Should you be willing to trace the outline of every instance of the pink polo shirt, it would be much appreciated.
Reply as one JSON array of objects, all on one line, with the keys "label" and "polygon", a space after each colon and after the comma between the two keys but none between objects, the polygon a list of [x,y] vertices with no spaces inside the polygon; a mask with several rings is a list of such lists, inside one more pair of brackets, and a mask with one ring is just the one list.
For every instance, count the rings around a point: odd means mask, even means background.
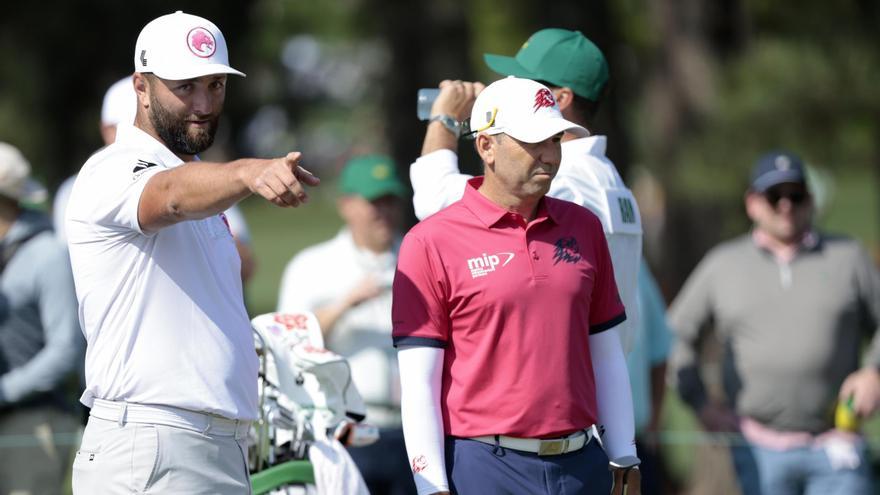
[{"label": "pink polo shirt", "polygon": [[477,191],[483,178],[470,179],[462,199],[411,228],[401,245],[393,290],[393,336],[395,345],[435,346],[445,348],[441,398],[445,433],[461,437],[497,434],[521,437],[544,438],[567,434],[597,423],[595,385],[589,349],[589,335],[611,328],[627,318],[615,285],[608,248],[600,221],[588,210],[576,204],[547,197],[541,200],[536,218],[527,224],[521,216],[502,209]]}]

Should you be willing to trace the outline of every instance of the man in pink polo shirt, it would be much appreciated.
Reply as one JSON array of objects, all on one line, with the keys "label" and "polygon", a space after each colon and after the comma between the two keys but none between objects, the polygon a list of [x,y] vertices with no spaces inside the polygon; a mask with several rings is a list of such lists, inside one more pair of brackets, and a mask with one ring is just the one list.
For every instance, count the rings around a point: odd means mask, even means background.
[{"label": "man in pink polo shirt", "polygon": [[[560,164],[562,132],[585,136],[587,130],[563,118],[551,91],[535,81],[510,77],[491,84],[478,95],[471,114],[476,149],[485,165],[485,176],[471,179],[462,199],[417,225],[404,237],[393,287],[393,337],[399,350],[403,424],[407,449],[419,493],[475,493],[609,494],[614,481],[615,492],[639,493],[632,406],[625,360],[615,326],[627,318],[618,295],[601,221],[584,207],[545,196]],[[455,141],[443,141],[441,122],[429,123],[423,154],[442,146],[455,151]]]}]

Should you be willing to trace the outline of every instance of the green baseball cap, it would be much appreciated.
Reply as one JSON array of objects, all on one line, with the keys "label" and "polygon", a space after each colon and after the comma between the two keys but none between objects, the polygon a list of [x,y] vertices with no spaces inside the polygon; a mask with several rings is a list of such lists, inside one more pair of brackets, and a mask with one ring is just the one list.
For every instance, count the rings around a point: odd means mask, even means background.
[{"label": "green baseball cap", "polygon": [[489,68],[500,74],[548,82],[554,85],[569,87],[577,95],[592,101],[598,101],[602,90],[609,79],[609,69],[606,61],[599,48],[578,31],[550,28],[535,32],[523,45],[515,57],[511,57],[484,53],[484,59]]},{"label": "green baseball cap", "polygon": [[402,197],[406,196],[406,189],[397,176],[395,164],[390,157],[378,155],[366,155],[353,158],[346,164],[342,172],[339,183],[340,191],[344,194],[355,194],[371,201],[382,196],[391,195]]}]

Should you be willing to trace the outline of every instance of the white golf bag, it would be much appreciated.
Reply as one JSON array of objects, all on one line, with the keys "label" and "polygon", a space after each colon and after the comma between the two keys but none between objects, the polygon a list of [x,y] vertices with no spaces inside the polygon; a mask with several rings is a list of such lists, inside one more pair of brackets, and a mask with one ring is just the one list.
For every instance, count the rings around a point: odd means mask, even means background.
[{"label": "white golf bag", "polygon": [[255,334],[255,343],[261,362],[259,382],[261,415],[252,432],[251,469],[255,472],[285,461],[307,459],[310,445],[318,441],[325,446],[338,440],[347,445],[367,445],[378,439],[378,428],[361,423],[367,413],[363,401],[351,378],[351,370],[345,358],[324,348],[323,336],[316,317],[310,311],[291,313],[268,313],[256,317],[251,321]]}]

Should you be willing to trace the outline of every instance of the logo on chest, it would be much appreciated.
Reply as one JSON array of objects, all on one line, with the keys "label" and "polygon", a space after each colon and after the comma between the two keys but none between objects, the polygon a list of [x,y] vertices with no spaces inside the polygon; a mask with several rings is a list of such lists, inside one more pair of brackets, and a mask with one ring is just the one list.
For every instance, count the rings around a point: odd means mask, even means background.
[{"label": "logo on chest", "polygon": [[579,261],[581,257],[576,239],[573,237],[562,237],[555,242],[554,265],[559,263],[560,261],[568,263],[575,263]]},{"label": "logo on chest", "polygon": [[507,252],[488,255],[484,253],[479,257],[468,259],[467,264],[473,278],[483,277],[496,270],[496,267],[505,267],[513,258],[515,253]]}]

